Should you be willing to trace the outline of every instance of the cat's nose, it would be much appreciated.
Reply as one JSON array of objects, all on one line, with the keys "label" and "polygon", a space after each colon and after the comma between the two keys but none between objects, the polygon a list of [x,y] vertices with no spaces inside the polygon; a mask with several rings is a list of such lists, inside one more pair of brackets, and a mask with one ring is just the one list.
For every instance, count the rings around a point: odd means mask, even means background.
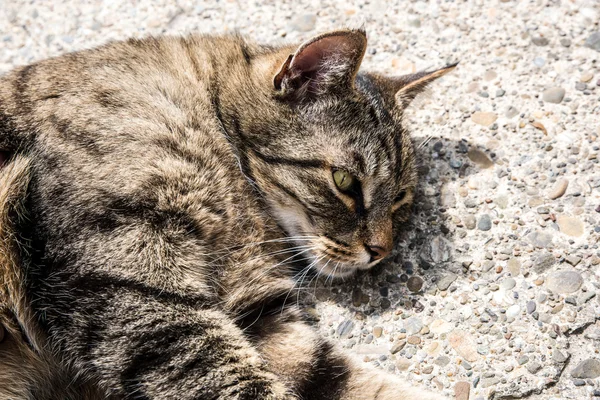
[{"label": "cat's nose", "polygon": [[370,262],[373,262],[382,259],[387,256],[390,252],[392,248],[389,248],[377,245],[372,245],[366,244],[366,248],[369,253],[371,257]]}]

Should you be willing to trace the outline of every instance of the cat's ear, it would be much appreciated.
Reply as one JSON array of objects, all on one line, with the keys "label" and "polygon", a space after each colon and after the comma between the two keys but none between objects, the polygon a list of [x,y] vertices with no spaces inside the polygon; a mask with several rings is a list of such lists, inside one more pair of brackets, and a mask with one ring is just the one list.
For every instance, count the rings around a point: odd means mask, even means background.
[{"label": "cat's ear", "polygon": [[297,98],[316,96],[335,91],[351,88],[365,52],[367,40],[364,30],[343,30],[326,33],[315,37],[300,45],[298,49],[285,60],[273,79],[274,88],[285,96],[291,95]]},{"label": "cat's ear", "polygon": [[392,102],[396,102],[399,107],[403,109],[407,107],[415,98],[419,94],[431,83],[454,69],[459,63],[454,63],[437,70],[431,71],[423,71],[412,74],[389,78],[391,77],[374,76],[375,81],[384,95],[388,99]]}]

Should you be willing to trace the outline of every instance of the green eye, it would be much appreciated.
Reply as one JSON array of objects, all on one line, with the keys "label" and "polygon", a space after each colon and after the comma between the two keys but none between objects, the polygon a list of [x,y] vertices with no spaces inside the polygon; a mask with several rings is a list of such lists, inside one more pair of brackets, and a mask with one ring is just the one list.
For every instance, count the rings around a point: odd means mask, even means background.
[{"label": "green eye", "polygon": [[339,190],[343,192],[349,191],[353,186],[356,180],[354,176],[347,172],[342,170],[335,170],[333,173],[333,178],[336,185]]}]

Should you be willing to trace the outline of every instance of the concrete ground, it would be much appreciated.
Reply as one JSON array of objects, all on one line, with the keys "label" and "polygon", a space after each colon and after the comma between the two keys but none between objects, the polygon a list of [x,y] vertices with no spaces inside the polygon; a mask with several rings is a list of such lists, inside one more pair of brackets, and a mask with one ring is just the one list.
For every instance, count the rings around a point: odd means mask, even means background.
[{"label": "concrete ground", "polygon": [[203,1],[42,1],[0,0],[0,73],[35,60],[127,37],[195,32],[217,33],[235,30],[267,43],[300,41],[325,30],[364,23],[370,43],[363,67],[396,75],[441,66],[459,59],[459,68],[439,82],[409,110],[407,121],[418,144],[422,180],[413,221],[408,225],[392,259],[375,270],[338,284],[311,283],[314,304],[309,307],[323,333],[367,361],[425,386],[441,389],[464,400],[466,387],[472,399],[585,399],[600,395],[600,249],[600,150],[600,3],[596,0],[509,0],[365,1]]}]

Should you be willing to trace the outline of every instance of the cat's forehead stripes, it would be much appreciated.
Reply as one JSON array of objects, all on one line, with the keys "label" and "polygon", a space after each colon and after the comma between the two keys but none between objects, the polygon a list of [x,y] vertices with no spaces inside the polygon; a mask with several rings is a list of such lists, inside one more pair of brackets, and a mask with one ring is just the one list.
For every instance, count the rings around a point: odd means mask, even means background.
[{"label": "cat's forehead stripes", "polygon": [[355,151],[352,151],[350,156],[354,163],[356,168],[359,173],[364,174],[366,173],[367,165],[365,158],[359,151],[353,150]]}]

